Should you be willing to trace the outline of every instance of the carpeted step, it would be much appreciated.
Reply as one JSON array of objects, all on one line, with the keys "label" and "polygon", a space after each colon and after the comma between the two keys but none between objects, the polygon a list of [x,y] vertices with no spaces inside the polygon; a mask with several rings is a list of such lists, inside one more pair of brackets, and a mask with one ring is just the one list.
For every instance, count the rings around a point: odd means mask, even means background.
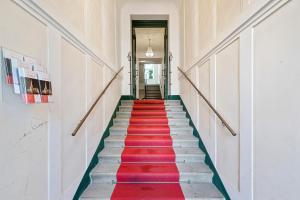
[{"label": "carpeted step", "polygon": [[[179,182],[182,183],[193,183],[208,182],[212,182],[212,178],[213,174],[212,172],[206,164],[202,163],[176,163],[177,168],[179,172]],[[106,162],[104,163],[99,164],[92,170],[91,175],[92,179],[94,183],[116,183],[117,181],[117,172],[121,164],[117,163],[108,163]],[[166,163],[145,163],[148,164],[153,164],[157,165],[164,164]],[[133,165],[137,164],[137,165],[141,163],[128,163]],[[151,173],[150,169],[148,173]]]},{"label": "carpeted step", "polygon": [[168,114],[164,111],[155,111],[149,110],[151,111],[132,111],[131,113],[131,117],[149,117],[147,116],[155,117],[153,116],[166,117],[167,115]]},{"label": "carpeted step", "polygon": [[[160,101],[164,101],[164,105],[166,106],[171,105],[181,105],[181,102],[178,100],[158,100]],[[122,106],[127,106],[132,105],[134,104],[134,100],[122,100],[121,103]],[[138,101],[143,101],[141,100],[140,100]]]},{"label": "carpeted step", "polygon": [[[180,126],[169,126],[171,136],[172,135],[191,134],[193,133],[193,130],[190,126],[184,125]],[[115,125],[110,128],[110,134],[113,135],[127,135],[128,133],[128,126],[126,125]],[[145,126],[144,124],[144,127],[150,126],[147,128],[152,128],[152,130],[148,129],[148,132],[147,130],[143,131],[148,134],[168,134],[167,129],[167,127],[165,131],[167,133],[160,133],[161,129],[158,129],[152,126],[152,127],[149,125]],[[135,125],[137,126],[131,126],[132,128],[131,130],[132,134],[144,134],[138,131],[140,130],[138,129],[140,125]],[[135,127],[137,128],[134,128]]]},{"label": "carpeted step", "polygon": [[150,125],[129,125],[127,129],[127,134],[170,134],[170,129],[168,125],[162,125],[164,124],[158,125],[152,125],[148,124]]},{"label": "carpeted step", "polygon": [[160,104],[164,105],[164,100],[134,100],[133,103],[136,104],[148,104],[146,105],[151,104]]},{"label": "carpeted step", "polygon": [[183,111],[183,106],[179,105],[166,106],[156,105],[150,105],[146,106],[148,105],[142,106],[138,105],[134,106],[136,105],[132,106],[119,106],[119,111],[127,111],[138,110],[142,110],[146,111],[144,110],[161,111]]},{"label": "carpeted step", "polygon": [[[196,148],[185,147],[185,148],[178,147],[174,147],[175,157],[175,161],[178,163],[187,163],[204,162],[205,156],[205,155],[198,147]],[[113,163],[120,163],[121,161],[121,155],[124,149],[125,148],[119,147],[106,147],[98,154],[98,158],[100,163],[104,162]],[[167,154],[168,159],[172,155],[168,154]],[[154,155],[158,157],[159,154]],[[134,154],[130,154],[133,155],[134,157]]]},{"label": "carpeted step", "polygon": [[155,116],[166,116],[170,119],[182,118],[186,118],[186,112],[182,111],[167,112],[163,111],[129,111],[125,111],[121,112],[119,110],[116,114],[117,117],[120,118],[130,118],[131,116],[136,117],[142,116],[140,117],[146,116],[144,117],[150,116],[154,117]]},{"label": "carpeted step", "polygon": [[121,158],[121,162],[175,162],[175,153],[173,149],[173,147],[145,147],[141,148],[135,147],[125,147],[122,153]]},{"label": "carpeted step", "polygon": [[189,126],[189,124],[190,120],[186,118],[176,118],[178,119],[169,118],[171,119],[159,117],[152,117],[146,116],[144,117],[140,117],[122,118],[116,117],[113,121],[114,125],[129,125],[127,124],[136,125],[158,125],[162,124],[172,126],[183,126],[181,125]]},{"label": "carpeted step", "polygon": [[153,118],[149,117],[141,118],[132,117],[128,120],[130,125],[145,124],[149,124],[162,125],[160,124],[168,125],[168,119],[165,117],[157,118]]},{"label": "carpeted step", "polygon": [[175,163],[121,163],[121,164],[117,172],[117,182],[130,182],[134,183],[141,182],[175,182],[179,182],[179,172]]},{"label": "carpeted step", "polygon": [[127,135],[125,139],[125,146],[132,147],[138,147],[136,146],[143,147],[164,147],[168,146],[171,147],[172,145],[172,139],[170,135]]},{"label": "carpeted step", "polygon": [[132,108],[133,111],[138,110],[149,110],[154,111],[154,110],[158,111],[159,110],[163,110],[163,111],[165,110],[165,106],[164,105],[160,105],[154,104],[156,105],[133,105]]},{"label": "carpeted step", "polygon": [[[188,200],[223,200],[225,199],[221,193],[218,190],[212,183],[195,183],[191,184],[185,183],[181,183],[180,185],[185,199]],[[94,184],[90,184],[83,194],[81,195],[80,199],[83,200],[108,200],[110,199],[116,185],[115,184],[107,183],[92,183]],[[126,199],[127,195],[125,194],[124,196],[120,197],[120,199]],[[141,198],[138,200],[142,199],[147,200],[153,199],[152,198]],[[169,194],[171,190],[167,190]],[[150,186],[150,183],[146,185]],[[168,198],[163,199],[168,200]],[[158,185],[156,186],[160,186],[162,185]],[[135,198],[131,199],[132,200]]]},{"label": "carpeted step", "polygon": [[[174,147],[192,147],[197,148],[199,142],[197,138],[190,134],[171,135],[151,135],[147,134],[147,135],[143,134],[145,135],[112,135],[109,137],[105,139],[105,146],[108,147],[124,147],[125,145],[125,137],[126,139],[126,146],[138,146],[136,145],[142,146],[140,145],[149,146],[165,146],[170,144]],[[165,138],[171,138],[170,141],[164,141]]]},{"label": "carpeted step", "polygon": [[185,200],[184,195],[179,184],[175,183],[156,184],[136,183],[117,183],[111,197],[111,200],[142,200],[140,199],[149,200],[181,200]]}]

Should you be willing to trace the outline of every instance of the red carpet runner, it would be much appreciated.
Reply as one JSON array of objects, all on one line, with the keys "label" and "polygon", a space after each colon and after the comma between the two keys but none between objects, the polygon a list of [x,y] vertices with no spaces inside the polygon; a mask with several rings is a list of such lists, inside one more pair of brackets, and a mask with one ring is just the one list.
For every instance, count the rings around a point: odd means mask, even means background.
[{"label": "red carpet runner", "polygon": [[121,164],[117,173],[117,183],[111,197],[112,200],[183,200],[184,196],[179,183],[179,173],[175,161],[175,153],[172,144],[172,139],[170,135],[170,129],[168,125],[168,120],[163,100],[136,100],[134,103],[125,140],[125,147],[121,156]]}]

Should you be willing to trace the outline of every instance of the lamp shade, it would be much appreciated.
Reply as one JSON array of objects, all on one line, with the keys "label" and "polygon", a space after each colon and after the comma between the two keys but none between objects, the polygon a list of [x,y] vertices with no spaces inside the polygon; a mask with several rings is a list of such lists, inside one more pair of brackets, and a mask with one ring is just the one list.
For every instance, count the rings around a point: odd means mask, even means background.
[{"label": "lamp shade", "polygon": [[153,57],[154,55],[154,53],[152,49],[151,45],[150,41],[151,43],[151,39],[149,39],[149,45],[147,50],[145,54],[147,58],[148,57]]}]

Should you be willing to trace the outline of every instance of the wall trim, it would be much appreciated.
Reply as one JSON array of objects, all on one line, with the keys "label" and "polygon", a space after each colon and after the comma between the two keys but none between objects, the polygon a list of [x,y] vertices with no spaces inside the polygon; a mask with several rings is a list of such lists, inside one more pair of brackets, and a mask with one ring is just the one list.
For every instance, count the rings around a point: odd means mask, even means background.
[{"label": "wall trim", "polygon": [[85,42],[81,41],[77,36],[72,33],[60,23],[55,19],[45,10],[40,6],[32,0],[10,0],[12,1],[29,13],[35,17],[40,21],[48,26],[50,25],[52,26],[60,32],[61,36],[74,45],[86,54],[90,56],[97,64],[106,66],[108,68],[112,71],[116,73],[116,71],[113,66],[109,64],[102,58],[101,58],[95,54],[93,50],[86,45]]},{"label": "wall trim", "polygon": [[198,65],[202,65],[204,63],[212,56],[229,43],[230,43],[235,40],[239,36],[241,32],[250,27],[254,26],[258,23],[263,20],[271,14],[276,10],[292,0],[270,0],[266,3],[259,9],[255,12],[237,27],[228,35],[223,39],[220,41],[205,54],[202,56],[196,59],[190,66],[183,70],[186,72],[190,71],[192,68]]}]

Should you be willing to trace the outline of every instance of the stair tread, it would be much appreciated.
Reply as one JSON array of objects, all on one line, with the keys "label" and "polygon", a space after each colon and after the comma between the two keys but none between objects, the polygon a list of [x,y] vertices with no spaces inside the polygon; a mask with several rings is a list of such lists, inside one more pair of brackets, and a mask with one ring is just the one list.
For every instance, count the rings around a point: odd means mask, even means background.
[{"label": "stair tread", "polygon": [[[164,106],[165,108],[169,108],[167,107],[171,108],[176,107],[176,108],[178,107],[182,108],[184,106],[180,105],[162,105],[164,104],[160,105],[161,104],[154,105],[150,105],[152,104],[148,105],[147,104],[145,105],[135,105],[135,107],[149,107]],[[130,105],[120,105],[119,108],[131,108],[134,106]]]},{"label": "stair tread", "polygon": [[[164,102],[179,102],[179,103],[182,101],[178,100],[164,100]],[[135,100],[121,100],[121,104],[123,102],[132,102]]]},{"label": "stair tread", "polygon": [[[212,173],[208,166],[206,164],[202,163],[176,163],[178,169],[181,175],[182,173],[186,174],[205,173]],[[100,174],[106,174],[115,175],[120,165],[119,163],[100,163],[96,165],[96,167],[92,170],[91,174],[93,175]],[[130,164],[134,165],[138,165],[141,163],[130,163]],[[158,165],[163,164],[161,163],[154,163]]]},{"label": "stair tread", "polygon": [[[181,141],[179,140],[184,141],[198,141],[198,139],[192,135],[190,134],[184,134],[182,135],[171,135],[171,136],[174,142],[174,140],[176,140]],[[110,135],[109,137],[104,140],[106,141],[124,141],[126,136],[124,135]],[[142,135],[140,136],[145,136],[145,139],[147,135]],[[162,136],[164,136],[163,134]]]},{"label": "stair tread", "polygon": [[[184,111],[168,111],[165,113],[170,114],[186,114],[186,112]],[[116,113],[120,113],[123,114],[121,113],[127,114],[131,114],[131,111],[119,111]],[[163,112],[161,111],[155,111],[158,112]],[[145,111],[141,111],[139,112],[143,112]],[[135,111],[138,112],[140,111]]]},{"label": "stair tread", "polygon": [[[195,183],[191,184],[185,183],[180,183],[180,185],[186,200],[220,200],[225,198],[222,195],[215,186],[211,183]],[[80,200],[110,200],[111,195],[115,187],[115,184],[105,183],[91,183],[81,196]]]},{"label": "stair tread", "polygon": [[[173,148],[176,154],[176,156],[185,155],[195,155],[202,156],[205,154],[198,148],[186,148],[188,147],[182,148],[175,147]],[[120,147],[105,147],[99,154],[99,156],[105,156],[109,155],[116,156],[120,157],[122,152],[124,148]]]},{"label": "stair tread", "polygon": [[[176,126],[169,126],[171,130],[173,127],[173,129],[184,130],[190,130],[193,128],[189,125],[180,125]],[[128,125],[123,125],[119,124],[121,125],[117,124],[119,125],[114,125],[109,129],[114,130],[112,129],[119,130],[126,130],[127,132]],[[134,125],[137,126],[145,126],[143,125]]]},{"label": "stair tread", "polygon": [[[159,120],[159,119],[163,120],[166,118],[160,117],[162,116],[152,117],[146,116],[142,118],[140,117],[138,117],[134,116],[136,117],[131,117],[131,118],[144,120],[151,119]],[[168,121],[171,122],[177,121],[182,122],[189,122],[189,119],[187,118],[182,118],[184,119],[180,118],[179,119],[177,118],[169,118]],[[116,121],[121,121],[128,122],[130,121],[130,117],[126,118],[123,118],[117,117],[113,120]]]}]

